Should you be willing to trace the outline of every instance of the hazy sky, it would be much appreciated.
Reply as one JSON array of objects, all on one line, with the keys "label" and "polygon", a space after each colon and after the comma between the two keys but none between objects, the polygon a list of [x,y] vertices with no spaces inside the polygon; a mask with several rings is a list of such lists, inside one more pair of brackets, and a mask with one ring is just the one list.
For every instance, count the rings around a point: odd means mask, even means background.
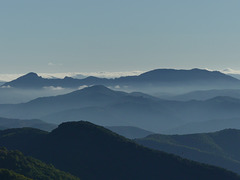
[{"label": "hazy sky", "polygon": [[24,73],[32,71],[37,72],[83,72],[148,70],[158,68],[198,68],[223,69],[227,68],[240,69],[240,0],[234,0],[83,0],[5,0],[0,2],[0,73]]}]

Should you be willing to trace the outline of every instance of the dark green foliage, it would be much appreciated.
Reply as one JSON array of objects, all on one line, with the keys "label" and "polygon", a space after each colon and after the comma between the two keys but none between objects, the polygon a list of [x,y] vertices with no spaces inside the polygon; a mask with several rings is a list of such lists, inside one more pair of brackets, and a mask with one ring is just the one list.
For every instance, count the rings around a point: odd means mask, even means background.
[{"label": "dark green foliage", "polygon": [[135,140],[136,142],[145,146],[151,148],[175,154],[180,156],[186,158],[197,161],[222,167],[238,173],[240,174],[240,150],[239,152],[240,146],[240,130],[228,129],[212,133],[191,134],[187,135],[160,135],[156,134],[154,135],[150,135],[144,138]]},{"label": "dark green foliage", "polygon": [[[182,179],[187,180],[208,180],[217,179],[230,180],[240,179],[239,177],[234,174],[223,169],[218,168],[182,159],[178,157],[168,154],[148,149],[138,145],[133,142],[118,135],[102,127],[86,122],[74,122],[64,123],[50,133],[43,133],[42,131],[32,130],[32,137],[37,137],[38,140],[29,137],[30,129],[16,130],[19,132],[14,133],[14,131],[2,131],[0,138],[0,145],[4,145],[8,147],[13,147],[27,153],[27,154],[52,164],[57,168],[71,173],[85,180],[93,180],[97,179],[112,180],[131,180],[135,179],[140,180],[144,180],[148,179],[153,180],[163,179],[170,180]],[[20,139],[24,138],[23,143],[18,143],[18,145],[13,145],[15,141]],[[29,134],[25,138],[23,136],[25,134]],[[21,138],[17,137],[20,133]],[[27,133],[23,133],[23,131],[27,131]]]},{"label": "dark green foliage", "polygon": [[[1,173],[0,177],[8,176],[10,177],[12,176],[16,178],[19,176],[19,179],[24,179],[24,175],[25,176],[33,179],[40,180],[52,179],[65,180],[75,180],[79,179],[69,174],[56,169],[51,165],[47,165],[44,163],[38,160],[31,157],[27,157],[23,155],[20,151],[9,151],[5,148],[1,148],[0,151],[0,169],[6,169],[11,170],[13,171],[8,171],[4,170],[0,171]],[[20,174],[22,175],[17,175],[16,173]]]},{"label": "dark green foliage", "polygon": [[3,180],[31,180],[31,179],[24,176],[20,174],[14,172],[14,171],[6,169],[0,169],[0,179]]}]

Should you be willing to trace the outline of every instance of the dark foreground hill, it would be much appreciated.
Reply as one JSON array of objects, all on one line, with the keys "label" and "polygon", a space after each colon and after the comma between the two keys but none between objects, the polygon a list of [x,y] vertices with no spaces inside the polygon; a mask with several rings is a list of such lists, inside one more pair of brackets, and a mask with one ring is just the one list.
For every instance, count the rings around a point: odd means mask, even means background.
[{"label": "dark foreground hill", "polygon": [[11,170],[5,169],[0,169],[0,179],[3,180],[31,180],[31,179],[26,177]]},{"label": "dark foreground hill", "polygon": [[228,129],[212,133],[191,134],[187,135],[160,135],[156,134],[154,135],[150,135],[144,138],[134,140],[138,143],[147,147],[178,155],[182,157],[200,162],[214,165],[225,168],[240,174],[240,130]]},{"label": "dark foreground hill", "polygon": [[214,179],[223,180],[230,180],[240,179],[237,175],[223,169],[194,162],[182,159],[176,156],[148,149],[138,145],[133,142],[122,137],[102,127],[86,122],[72,122],[64,123],[50,133],[45,132],[35,129],[12,129],[0,131],[0,145],[4,145],[10,149],[18,149],[27,154],[52,164],[59,169],[69,172],[85,180],[105,179],[106,180],[134,180],[132,179],[144,180],[148,179],[153,180],[165,179],[170,180],[182,179],[187,180],[210,180]]},{"label": "dark foreground hill", "polygon": [[9,151],[5,148],[0,148],[0,179],[3,180],[14,180],[29,179],[44,180],[49,179],[70,180],[79,180],[78,178],[71,175],[62,171],[55,169],[52,165],[48,165],[38,160],[31,157],[27,157],[22,154],[21,152],[17,151]]}]

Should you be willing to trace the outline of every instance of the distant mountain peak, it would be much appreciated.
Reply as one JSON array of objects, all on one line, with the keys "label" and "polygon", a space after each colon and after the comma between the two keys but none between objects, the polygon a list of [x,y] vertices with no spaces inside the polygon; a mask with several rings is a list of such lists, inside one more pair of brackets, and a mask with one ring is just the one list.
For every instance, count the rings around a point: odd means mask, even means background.
[{"label": "distant mountain peak", "polygon": [[98,90],[110,90],[110,89],[103,85],[93,85],[95,86],[91,86],[87,87],[87,89]]},{"label": "distant mountain peak", "polygon": [[43,82],[45,79],[40,76],[37,76],[39,75],[33,72],[31,72],[29,73],[24,75],[12,81],[6,83],[2,86],[20,87],[21,88],[36,87],[34,88],[38,87],[42,87],[41,86],[40,82]]},{"label": "distant mountain peak", "polygon": [[25,75],[29,75],[38,76],[37,73],[33,72],[30,72]]},{"label": "distant mountain peak", "polygon": [[67,80],[74,79],[74,78],[67,76],[65,76],[64,79]]},{"label": "distant mountain peak", "polygon": [[111,131],[100,126],[98,126],[94,124],[87,121],[73,121],[69,122],[65,122],[61,124],[55,129],[51,132],[51,135],[56,136],[63,136],[63,138],[75,137],[78,136],[80,137],[85,136],[82,138],[92,138],[97,137],[97,134],[105,133],[113,135],[114,133],[111,132]]},{"label": "distant mountain peak", "polygon": [[38,76],[38,74],[33,72],[29,72],[31,73],[28,73],[16,79],[17,80],[24,80],[28,79],[31,80],[38,79],[42,79],[42,77],[40,76]]},{"label": "distant mountain peak", "polygon": [[23,76],[22,77],[26,76],[25,77],[27,76],[30,77],[39,77],[37,73],[33,72],[30,72],[25,75]]},{"label": "distant mountain peak", "polygon": [[121,91],[115,91],[103,85],[95,85],[93,86],[85,87],[85,88],[75,91],[74,90],[71,94],[70,92],[69,95],[76,95],[76,96],[80,94],[84,94],[86,96],[90,96],[88,97],[95,96],[96,98],[96,95],[100,95],[99,97],[103,96],[101,95],[105,96],[114,97],[118,97],[126,94],[128,94]]}]

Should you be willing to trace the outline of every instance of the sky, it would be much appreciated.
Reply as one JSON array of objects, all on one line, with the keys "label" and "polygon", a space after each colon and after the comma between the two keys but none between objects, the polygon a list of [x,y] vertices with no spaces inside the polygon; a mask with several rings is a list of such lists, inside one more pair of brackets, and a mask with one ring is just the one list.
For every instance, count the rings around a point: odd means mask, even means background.
[{"label": "sky", "polygon": [[240,70],[240,10],[240,0],[130,0],[26,0],[0,1],[0,74],[15,74],[31,72],[44,73],[89,72],[117,72],[146,71],[159,68],[175,68],[180,69],[203,68],[218,70],[231,69]]}]

